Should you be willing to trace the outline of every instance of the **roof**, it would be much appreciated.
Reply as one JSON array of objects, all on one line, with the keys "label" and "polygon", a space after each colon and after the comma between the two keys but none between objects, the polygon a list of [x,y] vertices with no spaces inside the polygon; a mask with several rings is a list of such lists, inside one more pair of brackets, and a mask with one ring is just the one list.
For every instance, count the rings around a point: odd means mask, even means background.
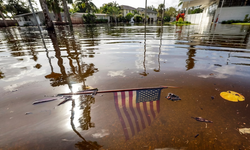
[{"label": "roof", "polygon": [[130,6],[124,5],[120,5],[121,9],[133,10],[137,9],[135,8]]},{"label": "roof", "polygon": [[209,6],[214,3],[220,1],[218,0],[180,0],[183,1],[182,9],[183,8],[184,9],[185,8],[197,6],[201,5],[201,9],[202,8]]},{"label": "roof", "polygon": [[[26,16],[33,15],[32,11],[31,13],[27,13],[16,15],[15,16],[15,17],[19,17]],[[41,11],[37,11],[39,12],[35,12],[36,14],[40,13],[44,13]]]},{"label": "roof", "polygon": [[[82,17],[82,15],[87,15],[89,13],[75,13],[70,16],[75,17]],[[97,13],[99,14],[95,13],[96,16],[108,16],[107,14],[103,14]]]},{"label": "roof", "polygon": [[[150,9],[147,9],[147,13],[157,13],[157,12]],[[138,7],[137,10],[141,11],[145,11],[145,8]]]}]

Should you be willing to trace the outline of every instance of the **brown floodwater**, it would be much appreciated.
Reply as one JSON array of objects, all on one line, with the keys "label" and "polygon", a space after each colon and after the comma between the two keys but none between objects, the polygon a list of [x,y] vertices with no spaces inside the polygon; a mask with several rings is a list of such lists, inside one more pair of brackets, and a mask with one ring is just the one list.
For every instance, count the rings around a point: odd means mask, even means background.
[{"label": "brown floodwater", "polygon": [[[48,32],[42,29],[42,37],[37,27],[12,27],[0,29],[0,125],[0,149],[16,149],[20,150],[33,149],[76,149],[85,150],[89,149],[132,150],[142,149],[149,150],[175,150],[179,149],[188,150],[216,149],[237,150],[250,149],[250,134],[239,134],[239,128],[250,128],[250,77],[250,26],[225,25],[207,26],[200,26],[196,25],[184,26],[165,25],[162,27],[155,24],[150,24],[145,27],[143,24],[102,24],[98,25],[75,25],[72,32],[68,26],[57,26],[55,32]],[[100,93],[96,95],[74,95],[72,99],[58,106],[64,99],[59,96],[57,100],[33,105],[34,101],[51,98],[60,93],[73,92],[96,88],[100,91],[104,90],[155,87],[161,86],[176,86],[180,88],[165,88],[160,90],[156,101],[145,102],[145,105],[135,101],[133,94],[140,91],[136,91],[121,93]],[[220,97],[220,93],[229,90],[235,91],[245,96],[245,101],[231,102]],[[166,99],[167,93],[173,93],[179,96],[182,100],[174,101]],[[201,117],[214,122],[210,123],[196,121],[193,117]],[[149,99],[153,98],[152,94],[148,94]],[[122,97],[122,103],[116,102]]]}]

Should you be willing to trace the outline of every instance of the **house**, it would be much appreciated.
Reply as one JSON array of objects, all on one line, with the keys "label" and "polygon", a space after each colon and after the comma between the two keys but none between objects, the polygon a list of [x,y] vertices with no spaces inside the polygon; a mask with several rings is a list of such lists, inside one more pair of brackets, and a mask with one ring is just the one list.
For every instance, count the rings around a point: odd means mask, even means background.
[{"label": "house", "polygon": [[[231,20],[243,20],[248,13],[250,17],[250,0],[182,0],[183,4],[182,8],[185,9],[186,15],[186,21],[190,21],[190,22],[198,24],[202,23],[217,22],[221,23],[222,21]],[[197,14],[190,14],[192,15],[187,14],[189,7],[199,6],[204,9],[203,13]]]},{"label": "house", "polygon": [[[23,26],[36,25],[36,21],[33,15],[33,13],[26,13],[24,14],[16,15],[15,18],[17,21],[19,25],[19,26]],[[45,21],[45,19],[44,15],[42,11],[37,12],[35,13],[37,18],[37,22],[38,20],[39,25],[43,25]],[[55,17],[54,13],[49,13],[50,18],[54,21],[55,21]],[[62,20],[64,20],[64,14],[65,13],[61,12]]]},{"label": "house", "polygon": [[124,5],[119,6],[121,7],[122,12],[123,16],[125,16],[129,13],[133,13],[135,9],[136,11],[136,8],[130,6]]},{"label": "house", "polygon": [[[149,17],[148,20],[150,23],[152,21],[153,22],[157,20],[157,12],[150,9],[147,9],[146,12],[147,16]],[[145,14],[145,8],[139,8],[141,7],[137,8],[137,12],[138,11],[140,15]]]},{"label": "house", "polygon": [[[82,16],[85,15],[89,14],[87,13],[75,13],[71,15],[72,23],[73,21],[73,20],[77,19],[82,20]],[[107,19],[109,23],[110,19],[110,16],[106,14],[96,13],[95,12],[96,19]]]},{"label": "house", "polygon": [[[139,8],[141,7],[137,8],[137,9],[133,7],[125,5],[122,5],[120,6],[122,11],[123,16],[125,16],[129,13],[134,13],[135,10],[137,10],[141,16],[142,15],[145,14],[145,8]],[[147,16],[149,17],[148,19],[149,23],[151,20],[152,22],[157,20],[157,12],[149,9],[147,9]]]},{"label": "house", "polygon": [[[24,14],[16,15],[15,18],[17,21],[20,27],[21,26],[36,25],[36,23],[35,19],[33,15],[33,13],[26,13]],[[44,17],[43,13],[44,12],[40,11],[35,13],[37,18],[38,24],[41,25],[43,24],[45,20]]]}]

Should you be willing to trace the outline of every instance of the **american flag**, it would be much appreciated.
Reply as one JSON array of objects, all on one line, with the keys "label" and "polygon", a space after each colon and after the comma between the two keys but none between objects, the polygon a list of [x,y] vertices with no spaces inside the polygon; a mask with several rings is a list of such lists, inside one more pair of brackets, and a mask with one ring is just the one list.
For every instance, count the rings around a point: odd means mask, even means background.
[{"label": "american flag", "polygon": [[158,88],[156,89],[136,90],[130,91],[114,92],[114,100],[117,113],[124,131],[124,133],[126,140],[128,140],[139,132],[146,128],[146,127],[151,125],[152,122],[160,111],[160,99],[161,89],[163,88]]}]

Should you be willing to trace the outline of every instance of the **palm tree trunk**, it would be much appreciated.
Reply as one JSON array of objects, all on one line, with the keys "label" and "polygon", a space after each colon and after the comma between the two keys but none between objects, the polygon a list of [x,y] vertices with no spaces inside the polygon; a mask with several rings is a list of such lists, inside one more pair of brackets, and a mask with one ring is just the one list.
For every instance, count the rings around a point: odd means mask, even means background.
[{"label": "palm tree trunk", "polygon": [[64,12],[65,17],[64,15],[65,21],[67,17],[67,20],[69,24],[71,29],[73,29],[72,23],[69,12],[67,5],[67,4],[66,0],[63,0]]},{"label": "palm tree trunk", "polygon": [[42,8],[42,10],[44,14],[46,27],[47,30],[54,30],[54,25],[49,15],[49,13],[47,5],[45,1],[46,0],[39,0],[40,2],[40,4]]},{"label": "palm tree trunk", "polygon": [[5,26],[8,27],[8,25],[6,21],[4,16],[0,10],[0,14],[3,19]]}]

